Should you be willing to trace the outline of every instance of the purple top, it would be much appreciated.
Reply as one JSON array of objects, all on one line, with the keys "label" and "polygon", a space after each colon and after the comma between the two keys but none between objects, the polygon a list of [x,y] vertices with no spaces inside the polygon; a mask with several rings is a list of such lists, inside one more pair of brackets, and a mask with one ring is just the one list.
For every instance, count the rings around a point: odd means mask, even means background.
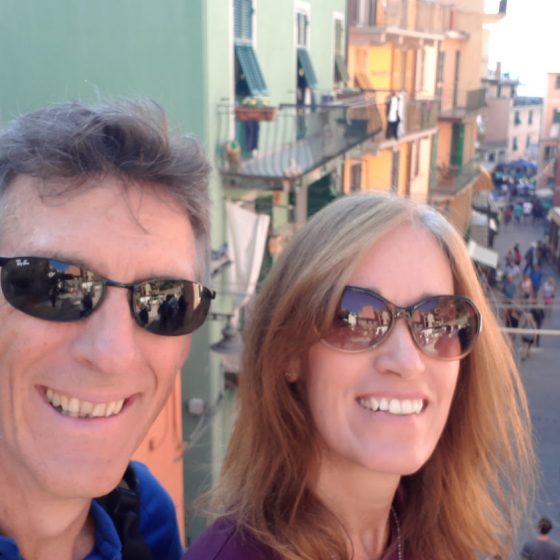
[{"label": "purple top", "polygon": [[183,557],[183,560],[270,560],[278,557],[270,549],[256,540],[252,535],[237,531],[233,521],[226,518],[221,518],[208,527],[205,531],[189,548]]},{"label": "purple top", "polygon": [[[235,525],[231,519],[221,518],[208,527],[204,533],[191,545],[183,557],[183,560],[279,560],[278,556],[267,547],[259,542],[249,534],[236,531]],[[386,560],[398,560],[397,551]]]}]

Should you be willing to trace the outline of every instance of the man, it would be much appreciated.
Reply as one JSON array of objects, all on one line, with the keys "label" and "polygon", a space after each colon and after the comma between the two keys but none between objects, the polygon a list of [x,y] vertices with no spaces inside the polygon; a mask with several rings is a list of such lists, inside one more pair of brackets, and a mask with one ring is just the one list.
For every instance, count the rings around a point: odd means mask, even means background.
[{"label": "man", "polygon": [[539,532],[538,537],[524,544],[521,555],[522,558],[528,560],[560,560],[560,544],[557,543],[550,539],[549,534],[552,528],[552,522],[546,517],[542,517],[537,524],[537,528]]},{"label": "man", "polygon": [[[181,548],[174,506],[168,496],[143,465],[128,463],[171,392],[177,374],[190,352],[191,332],[204,322],[213,293],[202,285],[208,233],[207,162],[197,141],[169,134],[162,109],[154,104],[124,102],[91,107],[66,103],[22,116],[0,134],[0,277],[0,559],[44,560],[169,559],[180,557]],[[161,323],[154,304],[146,319],[145,307],[168,296],[185,298],[185,314],[171,325]]]}]

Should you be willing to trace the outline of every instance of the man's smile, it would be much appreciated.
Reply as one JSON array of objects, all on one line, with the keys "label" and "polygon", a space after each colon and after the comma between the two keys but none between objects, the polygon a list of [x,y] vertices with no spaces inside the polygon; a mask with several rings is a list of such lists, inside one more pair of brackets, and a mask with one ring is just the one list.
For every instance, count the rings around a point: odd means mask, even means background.
[{"label": "man's smile", "polygon": [[120,413],[127,399],[123,399],[115,400],[104,403],[95,403],[85,400],[81,400],[75,396],[62,394],[57,392],[50,388],[46,388],[46,397],[49,403],[60,413],[67,416],[83,418],[91,418],[108,417],[116,415]]}]

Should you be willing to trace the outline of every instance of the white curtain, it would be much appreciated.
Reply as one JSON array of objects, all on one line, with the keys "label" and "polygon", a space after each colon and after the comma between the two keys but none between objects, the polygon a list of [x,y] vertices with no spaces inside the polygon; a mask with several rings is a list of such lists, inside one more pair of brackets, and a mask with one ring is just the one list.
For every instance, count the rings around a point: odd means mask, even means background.
[{"label": "white curtain", "polygon": [[234,295],[235,308],[238,309],[248,302],[255,291],[262,264],[270,220],[270,216],[247,210],[232,202],[226,201],[229,255],[233,264],[229,267],[230,277],[230,288]]}]

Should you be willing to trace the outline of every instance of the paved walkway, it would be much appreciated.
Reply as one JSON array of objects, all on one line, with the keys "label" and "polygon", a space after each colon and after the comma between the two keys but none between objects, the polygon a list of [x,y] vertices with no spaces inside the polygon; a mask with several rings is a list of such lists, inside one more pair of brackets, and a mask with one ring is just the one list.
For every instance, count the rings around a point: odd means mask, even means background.
[{"label": "paved walkway", "polygon": [[[533,348],[528,360],[519,363],[529,399],[534,426],[534,434],[541,471],[541,482],[533,519],[528,519],[523,538],[529,537],[534,531],[534,524],[540,515],[547,515],[552,519],[555,526],[552,537],[560,540],[560,336],[541,336],[540,348]],[[495,249],[500,255],[502,264],[507,252],[515,243],[519,243],[522,256],[529,247],[531,242],[544,239],[542,224],[530,225],[511,225],[502,228],[494,243]],[[556,307],[549,318],[545,319],[542,328],[560,330],[560,307]],[[560,287],[560,275],[548,265],[543,270],[543,278],[550,274],[556,277]],[[557,292],[556,305],[560,304],[560,294]]]}]

